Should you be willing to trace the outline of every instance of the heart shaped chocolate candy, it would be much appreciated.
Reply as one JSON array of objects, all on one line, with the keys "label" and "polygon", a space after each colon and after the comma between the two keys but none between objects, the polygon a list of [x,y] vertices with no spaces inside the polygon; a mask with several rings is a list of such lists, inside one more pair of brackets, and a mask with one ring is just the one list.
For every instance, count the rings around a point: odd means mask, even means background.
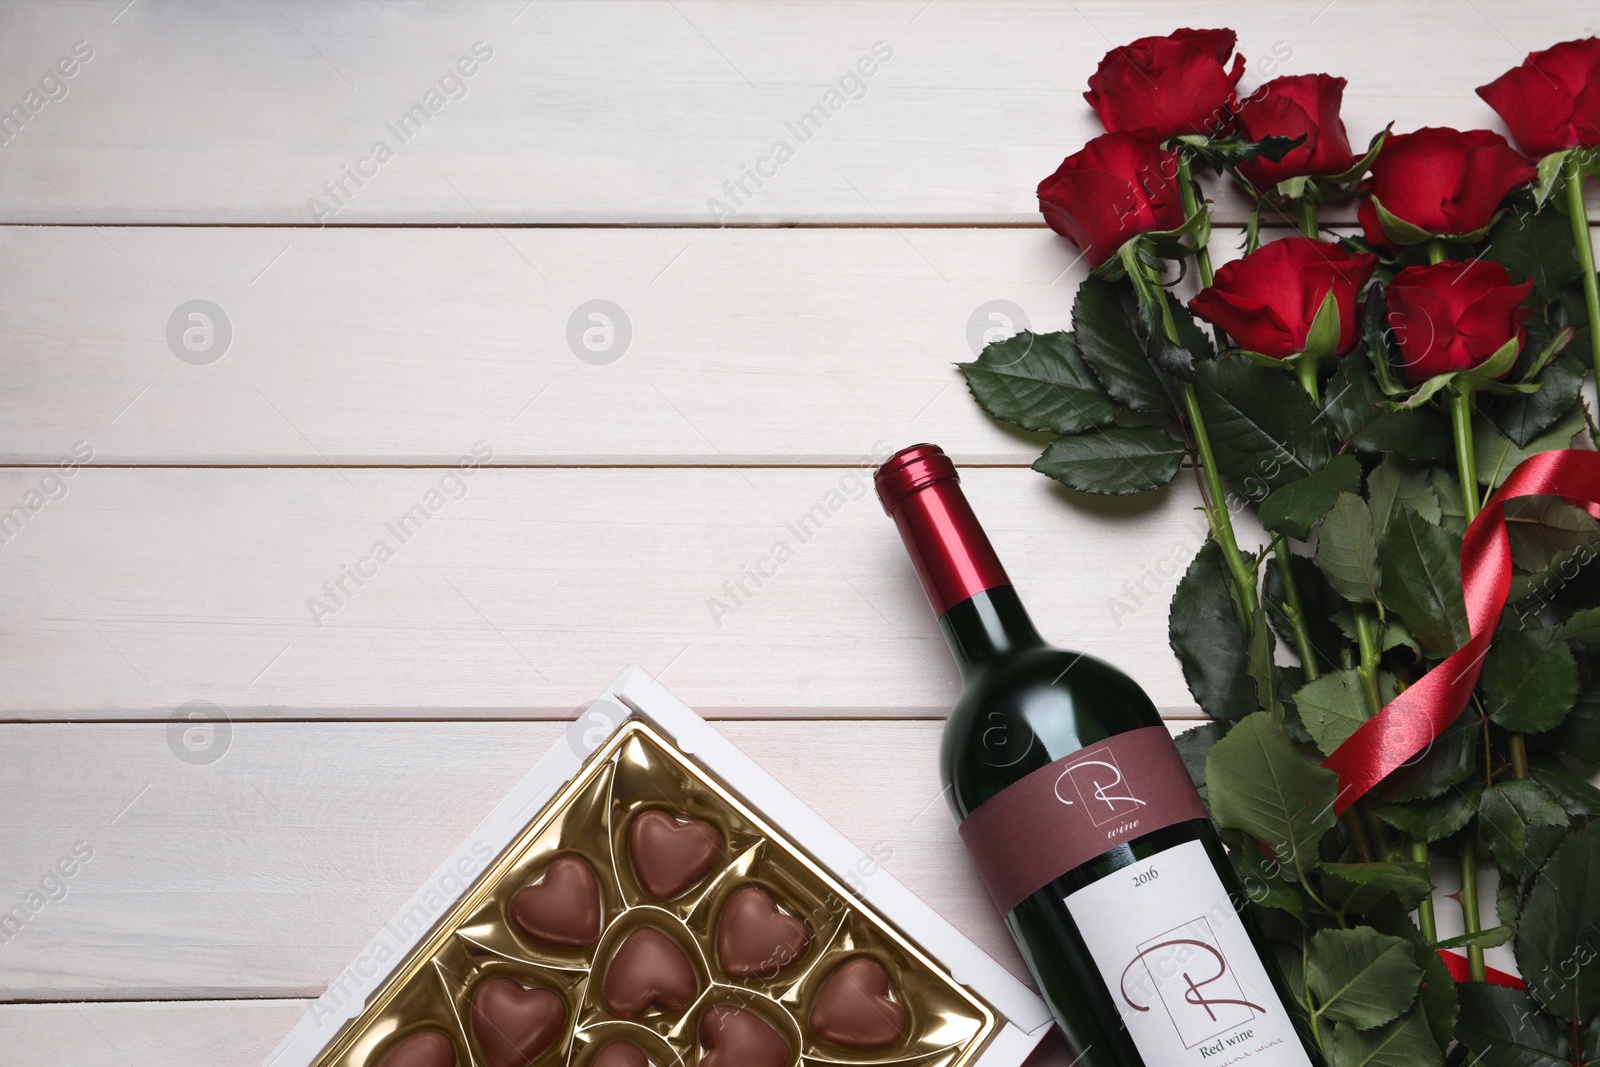
[{"label": "heart shaped chocolate candy", "polygon": [[639,884],[656,899],[672,899],[700,881],[715,864],[721,854],[722,838],[717,829],[704,821],[684,816],[675,816],[657,808],[638,813],[630,823],[629,834],[632,866]]},{"label": "heart shaped chocolate candy", "polygon": [[824,980],[816,996],[810,1015],[811,1030],[825,1040],[847,1048],[876,1049],[894,1044],[905,1033],[906,1009],[890,997],[890,979],[882,965],[871,956],[859,955],[845,960]]},{"label": "heart shaped chocolate candy", "polygon": [[472,996],[472,1028],[488,1067],[526,1067],[551,1048],[562,1035],[566,1014],[565,1000],[549,988],[526,988],[508,977],[491,977],[479,983]]},{"label": "heart shaped chocolate candy", "polygon": [[615,1039],[603,1045],[589,1062],[589,1067],[649,1067],[649,1062],[644,1052],[632,1042],[620,1039]]},{"label": "heart shaped chocolate candy", "polygon": [[508,911],[514,924],[535,939],[547,944],[567,948],[579,948],[594,944],[601,931],[601,903],[596,875],[588,862],[575,853],[564,852],[557,855],[540,873],[534,882],[519,890],[511,900]]},{"label": "heart shaped chocolate candy", "polygon": [[748,885],[737,890],[726,902],[719,917],[717,932],[717,954],[722,968],[732,975],[743,978],[773,976],[799,958],[810,944],[810,933],[804,921],[779,909],[772,896],[760,886]]},{"label": "heart shaped chocolate candy", "polygon": [[699,1027],[700,1055],[697,1067],[787,1067],[792,1059],[788,1040],[759,1014],[729,1004],[719,1003],[711,1006],[702,1018]]},{"label": "heart shaped chocolate candy", "polygon": [[445,1033],[436,1029],[426,1029],[414,1032],[395,1043],[384,1058],[378,1063],[378,1067],[457,1067],[458,1060],[453,1042]]},{"label": "heart shaped chocolate candy", "polygon": [[609,1012],[623,1019],[638,1019],[653,1011],[679,1013],[693,1001],[699,990],[698,978],[691,960],[677,941],[659,930],[649,927],[640,927],[626,936],[611,959],[602,984],[602,999]]}]

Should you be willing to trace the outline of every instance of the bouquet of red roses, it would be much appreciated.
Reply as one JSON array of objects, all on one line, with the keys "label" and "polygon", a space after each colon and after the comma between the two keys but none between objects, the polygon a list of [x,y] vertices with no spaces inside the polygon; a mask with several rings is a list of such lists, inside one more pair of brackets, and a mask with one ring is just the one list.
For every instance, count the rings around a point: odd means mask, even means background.
[{"label": "bouquet of red roses", "polygon": [[[1192,467],[1211,534],[1175,589],[1169,636],[1195,700],[1214,719],[1179,742],[1332,1064],[1592,1064],[1600,1058],[1600,793],[1584,777],[1600,746],[1600,453],[1572,448],[1575,436],[1600,437],[1580,393],[1590,365],[1600,373],[1600,296],[1584,201],[1585,178],[1600,175],[1600,39],[1558,43],[1477,90],[1511,131],[1381,130],[1358,157],[1339,115],[1345,80],[1325,74],[1280,77],[1245,95],[1233,31],[1184,29],[1108,52],[1084,94],[1106,128],[1038,186],[1042,215],[1094,268],[1075,296],[1072,331],[1003,339],[963,368],[975,399],[994,417],[1053,436],[1034,468],[1086,494],[1152,491]],[[1249,199],[1241,257],[1212,270],[1211,219],[1200,173]],[[1441,940],[1436,927],[1434,872],[1455,868],[1463,935]],[[1484,966],[1484,949],[1511,944],[1521,979]],[[1355,225],[1329,229],[1318,214],[1353,202]],[[1248,511],[1265,534],[1242,546],[1234,526]],[[1281,639],[1298,662],[1278,663]]]}]

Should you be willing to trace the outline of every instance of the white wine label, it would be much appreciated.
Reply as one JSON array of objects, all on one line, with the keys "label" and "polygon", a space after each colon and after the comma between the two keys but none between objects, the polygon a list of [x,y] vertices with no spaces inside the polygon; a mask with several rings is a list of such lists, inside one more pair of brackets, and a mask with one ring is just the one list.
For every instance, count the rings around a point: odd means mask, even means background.
[{"label": "white wine label", "polygon": [[1300,1039],[1202,844],[1193,840],[1126,867],[1066,897],[1065,902],[1145,1064],[1204,1064],[1208,1067],[1311,1067]]}]

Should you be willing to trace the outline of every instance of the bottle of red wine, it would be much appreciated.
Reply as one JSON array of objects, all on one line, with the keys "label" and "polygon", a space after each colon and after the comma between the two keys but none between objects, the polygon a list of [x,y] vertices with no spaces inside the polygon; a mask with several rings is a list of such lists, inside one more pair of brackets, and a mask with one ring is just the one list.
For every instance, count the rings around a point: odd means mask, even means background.
[{"label": "bottle of red wine", "polygon": [[1103,661],[1047,645],[1037,633],[962,492],[954,465],[939,447],[925,443],[902,450],[878,468],[875,481],[880,500],[897,525],[960,668],[964,688],[944,731],[940,774],[968,851],[1082,1067],[1167,1067],[1190,1064],[1307,1067],[1324,1063],[1253,918],[1227,855],[1158,712],[1136,682]]}]

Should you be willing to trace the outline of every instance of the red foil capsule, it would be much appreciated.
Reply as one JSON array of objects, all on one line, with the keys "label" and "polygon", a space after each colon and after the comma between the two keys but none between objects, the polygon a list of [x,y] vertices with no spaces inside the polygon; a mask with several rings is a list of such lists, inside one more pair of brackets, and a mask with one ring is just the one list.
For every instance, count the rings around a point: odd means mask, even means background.
[{"label": "red foil capsule", "polygon": [[894,519],[934,611],[940,616],[981,591],[1011,583],[959,485],[959,476],[950,458],[936,445],[923,443],[900,450],[883,463],[875,474],[875,488],[886,513]]}]

